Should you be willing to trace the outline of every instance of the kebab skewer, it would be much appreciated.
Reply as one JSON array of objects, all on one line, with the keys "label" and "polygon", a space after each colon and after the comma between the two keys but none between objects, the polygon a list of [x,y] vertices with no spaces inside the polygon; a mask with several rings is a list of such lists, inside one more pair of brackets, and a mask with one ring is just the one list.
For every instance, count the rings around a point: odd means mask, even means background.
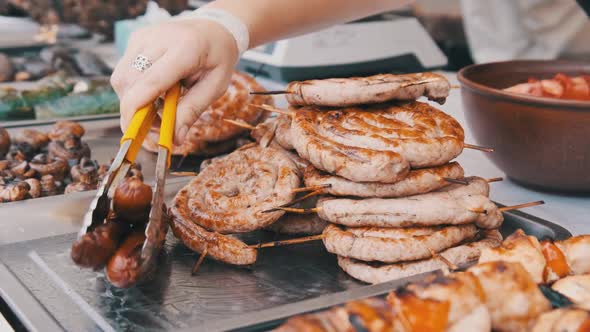
[{"label": "kebab skewer", "polygon": [[440,74],[428,73],[403,74],[399,75],[393,74],[383,74],[366,77],[337,78],[291,82],[284,91],[254,91],[250,94],[263,95],[285,94],[288,102],[294,106],[312,106],[339,107],[363,104],[372,104],[385,102],[393,100],[415,100],[423,96],[442,104],[444,103],[449,94],[451,86],[447,79]]},{"label": "kebab skewer", "polygon": [[[376,298],[354,301],[325,311],[293,317],[280,327],[276,331],[288,331],[313,329],[315,331],[329,331],[343,327],[351,331],[360,330],[371,331],[378,326],[387,326],[394,331],[491,331],[524,331],[529,330],[541,332],[548,331],[586,331],[590,325],[590,315],[588,311],[574,308],[551,310],[551,305],[522,263],[528,257],[522,256],[520,260],[508,261],[500,260],[481,262],[464,272],[452,273],[446,276],[431,276],[390,293],[386,301]],[[519,247],[510,245],[512,237],[523,238],[520,231],[507,239],[503,247],[507,257],[522,251]],[[560,246],[584,243],[590,243],[590,236],[580,236],[568,240],[551,242]],[[582,275],[575,281],[588,280],[588,275]],[[363,307],[362,314],[352,308]],[[570,283],[567,279],[572,277],[566,277],[563,284]]]}]

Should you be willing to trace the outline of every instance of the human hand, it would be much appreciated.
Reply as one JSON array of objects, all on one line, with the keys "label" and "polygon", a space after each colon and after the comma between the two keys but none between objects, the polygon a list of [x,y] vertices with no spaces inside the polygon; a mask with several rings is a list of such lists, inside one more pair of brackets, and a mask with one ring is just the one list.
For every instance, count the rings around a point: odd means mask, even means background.
[{"label": "human hand", "polygon": [[[120,100],[121,128],[126,129],[136,111],[164,93],[176,83],[180,81],[187,90],[178,103],[175,131],[175,143],[179,145],[184,139],[189,129],[204,110],[224,93],[229,83],[235,65],[238,59],[238,50],[234,38],[224,27],[217,23],[197,18],[175,20],[141,29],[131,35],[126,52],[116,67],[111,78],[111,83]],[[145,55],[153,65],[142,72],[132,67],[132,62],[139,55]]]}]

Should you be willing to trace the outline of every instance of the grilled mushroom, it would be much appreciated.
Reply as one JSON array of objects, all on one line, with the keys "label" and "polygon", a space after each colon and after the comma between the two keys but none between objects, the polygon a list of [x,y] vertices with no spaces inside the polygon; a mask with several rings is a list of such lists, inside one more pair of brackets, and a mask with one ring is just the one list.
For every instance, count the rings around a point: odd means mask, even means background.
[{"label": "grilled mushroom", "polygon": [[35,170],[31,168],[28,162],[27,161],[23,161],[10,168],[10,170],[14,176],[22,180],[33,177],[35,174]]},{"label": "grilled mushroom", "polygon": [[59,185],[51,174],[47,174],[47,175],[42,176],[40,182],[41,186],[42,196],[50,196],[57,195],[59,192]]},{"label": "grilled mushroom", "polygon": [[93,190],[97,188],[97,178],[96,171],[82,168],[79,172],[79,181],[74,183],[69,184],[65,189],[65,194],[75,192],[79,192]]},{"label": "grilled mushroom", "polygon": [[42,192],[41,184],[39,180],[34,178],[30,178],[25,180],[23,181],[27,183],[28,183],[30,187],[28,194],[30,198],[37,198],[41,196]]},{"label": "grilled mushroom", "polygon": [[4,158],[9,150],[10,149],[11,141],[10,137],[8,133],[5,128],[0,127],[0,159]]},{"label": "grilled mushroom", "polygon": [[79,163],[71,168],[70,173],[73,182],[79,182],[81,173],[84,170],[95,173],[98,177],[99,166],[98,168],[98,164],[96,161],[86,157],[82,157],[84,158],[81,158]]},{"label": "grilled mushroom", "polygon": [[36,154],[37,150],[31,145],[27,143],[15,143],[11,146],[6,158],[8,160],[17,161],[21,162],[24,161],[29,160]]},{"label": "grilled mushroom", "polygon": [[30,185],[26,182],[14,182],[0,187],[0,202],[9,202],[18,201],[26,199],[30,189]]},{"label": "grilled mushroom", "polygon": [[82,137],[85,133],[85,129],[79,124],[75,122],[69,121],[57,121],[48,135],[49,139],[53,141],[63,141],[67,140],[70,135],[77,137]]},{"label": "grilled mushroom", "polygon": [[80,137],[70,135],[63,141],[50,141],[48,148],[49,156],[52,158],[61,158],[65,160],[72,161],[76,163],[83,157],[90,158],[91,153],[89,148],[86,143],[81,141]]},{"label": "grilled mushroom", "polygon": [[62,159],[58,158],[50,158],[45,154],[38,154],[33,158],[29,164],[31,168],[37,172],[41,176],[45,175],[50,174],[54,176],[55,180],[60,181],[64,180],[68,170],[68,166],[66,162]]},{"label": "grilled mushroom", "polygon": [[49,137],[44,133],[40,131],[33,129],[23,129],[18,133],[13,138],[14,143],[19,144],[27,144],[31,146],[34,150],[38,151],[46,146],[49,142]]}]

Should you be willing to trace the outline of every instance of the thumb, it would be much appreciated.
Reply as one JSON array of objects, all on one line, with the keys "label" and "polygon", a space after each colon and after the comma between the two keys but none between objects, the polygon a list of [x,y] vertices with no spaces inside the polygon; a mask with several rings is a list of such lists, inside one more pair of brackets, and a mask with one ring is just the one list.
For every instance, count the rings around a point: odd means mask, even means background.
[{"label": "thumb", "polygon": [[216,67],[201,77],[180,100],[177,108],[177,112],[175,130],[175,144],[179,145],[187,138],[186,136],[191,126],[198,120],[200,116],[208,107],[225,93],[229,84],[232,75],[232,71],[221,67]]}]

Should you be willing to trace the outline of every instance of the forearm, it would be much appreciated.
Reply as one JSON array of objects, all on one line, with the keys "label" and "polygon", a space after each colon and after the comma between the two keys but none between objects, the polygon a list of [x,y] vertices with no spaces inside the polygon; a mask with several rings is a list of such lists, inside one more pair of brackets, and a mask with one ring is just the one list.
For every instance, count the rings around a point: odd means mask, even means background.
[{"label": "forearm", "polygon": [[338,23],[342,23],[398,8],[412,2],[412,0],[217,0],[207,5],[208,8],[216,8],[226,10],[242,20],[247,25],[250,35],[250,48],[272,41],[321,29]]}]

